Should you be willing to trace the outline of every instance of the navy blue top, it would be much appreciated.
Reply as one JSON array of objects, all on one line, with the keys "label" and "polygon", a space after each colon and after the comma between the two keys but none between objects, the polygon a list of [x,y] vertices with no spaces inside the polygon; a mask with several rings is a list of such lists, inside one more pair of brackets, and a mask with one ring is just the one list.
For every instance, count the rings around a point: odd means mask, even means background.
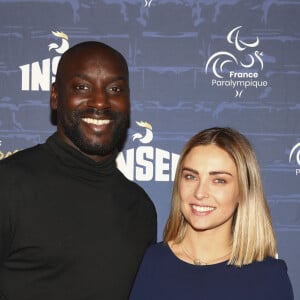
[{"label": "navy blue top", "polygon": [[229,266],[226,262],[219,263],[212,265],[198,266],[187,263],[177,258],[173,253],[167,244],[159,243],[150,247],[147,251],[144,257],[133,288],[131,293],[130,300],[166,300],[170,299],[175,300],[191,300],[195,299],[200,300],[267,300],[294,300],[292,288],[287,272],[287,267],[284,261],[271,258],[266,259],[262,262],[255,262],[242,267]]}]

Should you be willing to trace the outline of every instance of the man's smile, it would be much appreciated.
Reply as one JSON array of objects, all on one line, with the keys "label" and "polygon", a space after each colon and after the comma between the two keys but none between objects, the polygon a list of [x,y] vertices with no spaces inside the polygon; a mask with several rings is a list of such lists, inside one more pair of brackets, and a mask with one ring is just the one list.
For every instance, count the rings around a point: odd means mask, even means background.
[{"label": "man's smile", "polygon": [[112,120],[106,119],[102,119],[86,118],[82,118],[82,122],[83,121],[86,123],[96,125],[102,126],[100,125],[106,125],[110,123],[111,121],[112,123]]}]

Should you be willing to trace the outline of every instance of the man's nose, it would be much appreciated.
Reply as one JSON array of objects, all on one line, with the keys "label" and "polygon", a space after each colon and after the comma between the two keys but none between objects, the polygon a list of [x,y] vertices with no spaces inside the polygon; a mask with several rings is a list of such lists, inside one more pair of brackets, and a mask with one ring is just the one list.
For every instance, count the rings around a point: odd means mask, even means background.
[{"label": "man's nose", "polygon": [[105,90],[101,89],[95,89],[92,94],[90,99],[88,102],[88,106],[91,107],[98,109],[106,109],[110,107],[109,95],[108,94]]}]

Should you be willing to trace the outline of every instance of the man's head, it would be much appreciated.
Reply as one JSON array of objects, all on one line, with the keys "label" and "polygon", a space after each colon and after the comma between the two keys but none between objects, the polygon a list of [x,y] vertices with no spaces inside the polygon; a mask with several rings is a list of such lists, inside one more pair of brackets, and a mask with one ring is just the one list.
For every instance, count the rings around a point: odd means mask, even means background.
[{"label": "man's head", "polygon": [[124,141],[129,123],[130,100],[129,93],[129,80],[128,67],[125,59],[119,52],[107,45],[102,43],[92,41],[78,44],[71,48],[62,55],[57,69],[56,82],[53,84],[51,92],[51,108],[57,111],[57,130],[61,139],[95,161],[100,161],[104,158],[111,155],[119,146]]}]

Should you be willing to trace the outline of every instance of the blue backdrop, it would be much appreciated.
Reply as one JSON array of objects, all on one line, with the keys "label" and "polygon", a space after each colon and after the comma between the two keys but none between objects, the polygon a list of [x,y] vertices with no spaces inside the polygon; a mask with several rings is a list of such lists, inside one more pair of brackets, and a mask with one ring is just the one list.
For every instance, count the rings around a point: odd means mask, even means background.
[{"label": "blue backdrop", "polygon": [[257,152],[260,163],[266,195],[270,206],[277,237],[280,257],[286,260],[295,293],[295,299],[300,299],[300,178],[300,0],[222,0],[179,0],[175,1],[161,0],[76,0],[30,0],[0,0],[0,159],[20,150],[44,141],[55,129],[50,120],[49,89],[55,75],[57,63],[61,54],[72,45],[85,40],[97,40],[110,44],[124,54],[128,61],[130,69],[132,112],[132,122],[125,148],[118,158],[118,165],[125,175],[143,186],[153,200],[157,208],[159,221],[159,241],[169,211],[172,182],[179,154],[185,142],[195,133],[202,129],[213,126],[230,126],[239,130],[249,138]]}]

